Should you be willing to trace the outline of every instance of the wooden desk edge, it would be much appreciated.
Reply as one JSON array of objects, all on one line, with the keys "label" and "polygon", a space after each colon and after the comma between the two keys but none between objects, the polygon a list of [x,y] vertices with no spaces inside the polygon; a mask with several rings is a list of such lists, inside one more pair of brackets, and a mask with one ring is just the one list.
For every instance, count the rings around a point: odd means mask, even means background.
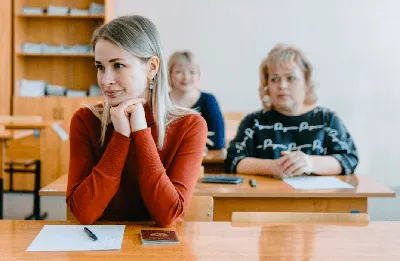
[{"label": "wooden desk edge", "polygon": [[396,192],[383,192],[385,193],[380,192],[374,193],[375,192],[365,193],[344,192],[338,193],[330,193],[332,194],[324,193],[313,192],[295,193],[267,193],[263,192],[257,193],[258,192],[252,193],[243,193],[243,195],[238,195],[238,193],[215,193],[207,191],[194,191],[193,195],[200,196],[211,196],[217,198],[221,197],[225,198],[229,197],[236,198],[387,198],[396,197]]},{"label": "wooden desk edge", "polygon": [[[363,193],[355,194],[350,192],[346,193],[335,193],[331,194],[323,193],[295,193],[291,194],[287,193],[243,193],[243,195],[238,195],[238,193],[225,193],[223,194],[219,193],[215,193],[204,191],[196,191],[196,189],[192,195],[201,196],[211,196],[217,198],[221,197],[224,198],[230,197],[235,198],[386,198],[397,197],[395,192],[380,193],[377,196],[376,193]],[[47,187],[40,190],[39,193],[40,196],[66,196],[66,190],[62,190],[52,189]]]},{"label": "wooden desk edge", "polygon": [[58,196],[62,197],[61,196],[65,197],[66,195],[66,190],[63,191],[59,190],[43,189],[42,188],[39,192],[39,196]]},{"label": "wooden desk edge", "polygon": [[[195,188],[193,194],[199,196],[206,195],[204,196],[221,197],[232,197],[261,198],[347,198],[391,198],[396,197],[396,193],[389,188],[382,192],[360,192],[358,193],[353,190],[344,191],[340,191],[335,193],[317,192],[319,191],[305,192],[295,191],[292,193],[284,193],[272,192],[268,193],[264,192],[251,191],[251,188],[246,188],[246,192],[241,193],[233,192],[231,193],[227,192],[223,193],[210,191],[210,188]],[[39,192],[39,196],[66,196],[66,191],[67,181],[68,175],[66,174],[59,178],[55,181],[42,188]]]}]

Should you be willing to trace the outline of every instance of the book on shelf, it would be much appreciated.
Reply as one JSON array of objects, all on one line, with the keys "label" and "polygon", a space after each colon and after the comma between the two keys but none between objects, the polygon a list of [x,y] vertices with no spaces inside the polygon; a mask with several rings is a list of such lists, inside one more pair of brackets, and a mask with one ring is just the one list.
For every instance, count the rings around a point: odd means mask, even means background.
[{"label": "book on shelf", "polygon": [[89,7],[89,13],[93,15],[97,15],[104,14],[105,10],[104,5],[96,3],[91,3]]},{"label": "book on shelf", "polygon": [[68,13],[72,16],[75,15],[86,16],[84,15],[89,15],[89,10],[78,9],[76,8],[71,8],[70,11],[70,13]]},{"label": "book on shelf", "polygon": [[66,96],[69,97],[86,97],[87,95],[87,91],[79,90],[74,90],[68,89],[66,92]]},{"label": "book on shelf", "polygon": [[92,84],[91,86],[90,84],[89,91],[89,96],[91,97],[95,97],[102,96],[102,92],[99,86]]},{"label": "book on shelf", "polygon": [[67,15],[69,12],[69,7],[63,6],[57,6],[49,5],[47,9],[47,15]]},{"label": "book on shelf", "polygon": [[94,3],[91,3],[88,9],[81,9],[65,6],[61,6],[49,5],[46,10],[46,8],[36,7],[31,7],[27,6],[22,8],[21,10],[22,14],[29,15],[43,15],[47,14],[49,16],[63,16],[70,15],[72,16],[77,15],[75,16],[103,15],[105,11],[105,9],[104,5],[96,3],[92,2]]},{"label": "book on shelf", "polygon": [[64,86],[48,84],[46,90],[46,95],[51,96],[65,96],[66,92],[66,87]]},{"label": "book on shelf", "polygon": [[28,15],[43,15],[44,13],[44,9],[39,7],[23,7],[21,10],[22,13]]},{"label": "book on shelf", "polygon": [[40,97],[45,96],[45,91],[48,84],[47,82],[38,80],[28,80],[22,79],[24,80],[20,80],[20,91],[19,96],[28,97]]},{"label": "book on shelf", "polygon": [[90,45],[84,45],[80,44],[72,45],[50,45],[42,43],[40,44],[27,42],[22,44],[22,53],[31,54],[92,54],[92,46]]}]

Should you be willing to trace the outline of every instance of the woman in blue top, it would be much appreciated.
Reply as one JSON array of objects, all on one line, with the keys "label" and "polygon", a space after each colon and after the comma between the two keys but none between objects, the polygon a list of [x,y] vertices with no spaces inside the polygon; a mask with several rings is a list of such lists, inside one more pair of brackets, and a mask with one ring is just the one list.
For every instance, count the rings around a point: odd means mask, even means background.
[{"label": "woman in blue top", "polygon": [[216,98],[212,94],[199,91],[200,73],[199,67],[195,60],[193,54],[187,51],[182,52],[175,52],[170,58],[168,64],[169,80],[171,88],[170,97],[173,103],[182,107],[195,109],[200,112],[206,121],[208,127],[209,135],[208,139],[212,142],[207,144],[207,149],[220,149],[225,147],[225,133],[224,120]]},{"label": "woman in blue top", "polygon": [[279,177],[294,176],[304,174],[330,175],[347,174],[353,173],[358,163],[358,154],[354,143],[350,134],[342,121],[336,113],[326,108],[316,106],[316,96],[314,86],[311,81],[312,75],[312,66],[301,51],[294,47],[283,45],[277,45],[268,55],[261,65],[260,76],[261,81],[260,90],[260,96],[263,102],[264,109],[250,114],[241,122],[236,137],[230,144],[226,161],[228,172],[246,174],[261,174]]}]

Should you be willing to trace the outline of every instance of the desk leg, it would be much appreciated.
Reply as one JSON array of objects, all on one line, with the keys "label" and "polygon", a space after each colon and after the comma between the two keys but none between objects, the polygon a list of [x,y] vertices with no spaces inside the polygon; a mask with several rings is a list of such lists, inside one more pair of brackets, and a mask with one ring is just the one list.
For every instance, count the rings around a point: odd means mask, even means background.
[{"label": "desk leg", "polygon": [[352,211],[357,211],[361,213],[368,213],[367,208],[367,198],[243,198],[226,198],[214,197],[214,221],[231,221],[232,212],[321,212],[326,213],[330,212],[339,213],[349,213]]},{"label": "desk leg", "polygon": [[3,175],[5,159],[5,142],[4,140],[0,140],[0,219],[3,219]]}]

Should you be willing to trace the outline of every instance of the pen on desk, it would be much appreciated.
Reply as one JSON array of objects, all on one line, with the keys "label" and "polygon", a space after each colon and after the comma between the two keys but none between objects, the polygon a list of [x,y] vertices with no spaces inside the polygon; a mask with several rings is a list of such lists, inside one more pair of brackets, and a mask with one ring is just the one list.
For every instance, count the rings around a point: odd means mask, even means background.
[{"label": "pen on desk", "polygon": [[249,182],[250,186],[252,187],[256,187],[256,180],[254,179],[250,179]]},{"label": "pen on desk", "polygon": [[86,227],[84,227],[84,230],[87,235],[94,241],[96,241],[98,239],[96,235],[90,230]]}]

